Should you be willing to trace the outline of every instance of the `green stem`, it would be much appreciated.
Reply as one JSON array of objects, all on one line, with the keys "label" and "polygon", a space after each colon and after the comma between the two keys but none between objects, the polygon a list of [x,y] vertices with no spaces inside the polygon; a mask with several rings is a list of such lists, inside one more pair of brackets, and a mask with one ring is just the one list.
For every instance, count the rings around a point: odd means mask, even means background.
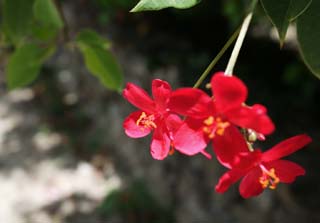
[{"label": "green stem", "polygon": [[68,42],[71,40],[69,28],[65,15],[63,11],[62,2],[61,4],[60,0],[54,0],[55,5],[57,9],[64,24],[63,28],[62,32],[63,30],[63,41]]},{"label": "green stem", "polygon": [[239,34],[240,30],[240,26],[232,35],[228,40],[220,51],[208,66],[204,72],[202,74],[193,87],[194,88],[198,88],[200,85],[204,80],[213,68],[223,55],[230,46],[235,40]]},{"label": "green stem", "polygon": [[253,12],[257,3],[257,0],[253,0],[250,8],[250,12],[248,14],[245,18],[242,24],[240,32],[238,37],[231,55],[225,71],[225,75],[228,76],[232,76],[233,70],[239,54],[241,48],[243,44],[244,39],[246,35],[252,18]]}]

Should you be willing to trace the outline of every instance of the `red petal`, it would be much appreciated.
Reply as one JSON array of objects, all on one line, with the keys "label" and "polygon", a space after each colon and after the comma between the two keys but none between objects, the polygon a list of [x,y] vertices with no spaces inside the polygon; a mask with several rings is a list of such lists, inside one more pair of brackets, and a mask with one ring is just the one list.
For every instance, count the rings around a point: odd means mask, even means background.
[{"label": "red petal", "polygon": [[231,125],[230,126],[226,128],[224,133],[222,136],[216,135],[213,139],[213,149],[216,155],[219,162],[226,167],[230,169],[238,165],[240,157],[239,155],[242,153],[247,153],[249,152],[247,144],[243,136],[235,126]]},{"label": "red petal", "polygon": [[160,128],[155,129],[152,140],[151,145],[151,154],[153,158],[158,160],[162,160],[167,157],[168,154],[170,149],[170,140],[166,134],[163,130],[161,126]]},{"label": "red petal", "polygon": [[267,163],[267,165],[271,167],[269,168],[273,168],[275,169],[275,173],[279,178],[281,182],[286,183],[292,183],[295,179],[298,176],[303,175],[305,174],[305,170],[299,165],[293,162],[285,160],[277,160]]},{"label": "red petal", "polygon": [[171,140],[173,139],[173,136],[184,122],[183,122],[179,116],[174,114],[170,114],[170,116],[169,114],[165,121],[167,130],[169,133]]},{"label": "red petal", "polygon": [[248,170],[256,166],[256,164],[261,162],[262,152],[259,150],[257,149],[252,152],[247,152],[239,153],[239,158],[237,163],[236,161],[234,168],[240,169],[243,170]]},{"label": "red petal", "polygon": [[175,148],[182,153],[188,155],[194,155],[200,152],[207,147],[207,142],[204,136],[202,129],[202,120],[196,120],[188,118],[185,122],[184,122],[174,135],[174,138],[173,143]]},{"label": "red petal", "polygon": [[262,161],[267,162],[280,159],[281,158],[287,156],[292,153],[293,153],[298,150],[303,148],[305,145],[309,144],[312,140],[309,136],[305,134],[301,134],[290,138],[283,141],[279,143],[267,151],[263,153],[262,160]]},{"label": "red petal", "polygon": [[168,82],[160,80],[161,79],[154,79],[152,82],[152,92],[155,103],[158,105],[158,109],[165,110],[171,92],[171,88]]},{"label": "red petal", "polygon": [[245,172],[234,169],[231,170],[227,172],[221,177],[220,178],[218,183],[215,187],[216,192],[221,193],[225,193],[223,192],[227,191],[230,186],[238,181],[245,173]]},{"label": "red petal", "polygon": [[182,88],[172,92],[168,106],[172,111],[182,115],[194,117],[192,118],[203,118],[207,117],[212,114],[213,110],[212,109],[212,100],[207,94],[202,91],[198,89],[190,88]]},{"label": "red petal", "polygon": [[218,111],[223,112],[232,108],[241,106],[244,101],[246,100],[247,96],[247,89],[244,83],[238,78],[234,76],[226,76],[221,72],[214,74],[211,80],[211,84],[213,95],[215,99],[216,106]]},{"label": "red petal", "polygon": [[257,168],[253,168],[242,180],[240,184],[239,189],[240,195],[244,198],[248,198],[254,196],[256,196],[262,193],[264,189],[263,188],[259,181],[259,177],[261,177],[262,173],[262,172],[259,167],[255,167]]},{"label": "red petal", "polygon": [[271,133],[274,131],[275,127],[273,123],[269,117],[265,114],[266,110],[264,106],[260,105],[255,105],[251,107],[246,106],[242,106],[228,111],[225,114],[231,122],[235,124],[244,128],[249,128],[254,130],[259,133],[265,134],[266,135]]},{"label": "red petal", "polygon": [[123,91],[123,97],[127,100],[132,104],[138,108],[149,113],[154,113],[155,111],[155,104],[148,94],[143,89],[132,83],[127,83],[126,87]]},{"label": "red petal", "polygon": [[132,113],[124,120],[123,125],[124,130],[125,128],[125,132],[129,137],[134,138],[138,138],[143,137],[147,135],[151,132],[152,129],[150,128],[142,127],[137,125],[136,122],[139,118],[142,112],[143,111],[137,111]]}]

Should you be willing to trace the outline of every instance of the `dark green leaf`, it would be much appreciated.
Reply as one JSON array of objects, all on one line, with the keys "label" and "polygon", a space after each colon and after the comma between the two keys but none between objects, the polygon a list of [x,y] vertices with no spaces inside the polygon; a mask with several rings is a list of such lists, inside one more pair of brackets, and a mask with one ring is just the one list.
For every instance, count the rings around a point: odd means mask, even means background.
[{"label": "dark green leaf", "polygon": [[53,39],[57,36],[58,33],[56,29],[51,28],[42,24],[35,23],[31,28],[32,33],[32,37],[36,38],[37,39],[42,41],[47,42]]},{"label": "dark green leaf", "polygon": [[63,26],[63,22],[57,9],[53,1],[54,0],[35,0],[33,8],[34,12],[35,19],[36,19],[42,23],[42,24],[55,29],[61,29]]},{"label": "dark green leaf", "polygon": [[101,47],[105,49],[109,49],[111,44],[108,40],[104,38],[99,35],[94,31],[89,29],[85,29],[80,32],[77,37],[77,40],[84,42],[89,45],[99,47]]},{"label": "dark green leaf", "polygon": [[110,45],[108,41],[99,36],[98,34],[93,31],[86,30],[82,32],[77,36],[77,45],[81,51],[84,57],[85,63],[89,71],[99,78],[103,85],[111,89],[120,91],[122,87],[122,83],[123,79],[122,74],[120,67],[115,59],[111,53],[108,49],[109,45]]},{"label": "dark green leaf", "polygon": [[313,0],[261,0],[262,5],[266,13],[270,19],[277,29],[279,36],[281,45],[282,45],[285,39],[287,31],[289,24],[305,11],[309,6],[312,1]]},{"label": "dark green leaf", "polygon": [[133,12],[137,12],[151,10],[160,10],[164,8],[172,7],[182,9],[189,8],[199,3],[201,1],[199,0],[140,0],[136,6],[130,11]]},{"label": "dark green leaf", "polygon": [[31,24],[32,22],[32,10],[33,0],[4,0],[3,3],[3,29],[6,36],[9,40],[16,44],[26,35],[29,33]]},{"label": "dark green leaf", "polygon": [[35,80],[39,73],[42,63],[54,52],[54,48],[41,48],[34,44],[26,44],[17,49],[11,56],[8,63],[6,71],[6,76],[8,88],[12,89],[25,86]]},{"label": "dark green leaf", "polygon": [[313,0],[310,6],[297,20],[297,30],[298,40],[300,47],[300,51],[306,64],[311,71],[320,79],[320,46],[319,42],[320,38],[320,0]]}]

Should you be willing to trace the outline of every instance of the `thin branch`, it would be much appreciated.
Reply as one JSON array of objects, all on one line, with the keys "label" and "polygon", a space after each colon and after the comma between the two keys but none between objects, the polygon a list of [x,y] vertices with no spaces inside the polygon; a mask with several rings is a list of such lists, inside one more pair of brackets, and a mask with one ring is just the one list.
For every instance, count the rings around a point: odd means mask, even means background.
[{"label": "thin branch", "polygon": [[228,40],[220,51],[208,66],[204,72],[202,74],[193,87],[194,88],[198,88],[200,85],[204,80],[213,68],[223,55],[230,46],[235,40],[239,34],[240,30],[240,26],[232,35]]},{"label": "thin branch", "polygon": [[60,0],[54,0],[54,2],[57,8],[62,20],[64,24],[63,29],[63,39],[65,42],[69,42],[71,40],[69,27],[67,22],[66,20],[65,13],[64,15],[62,4]]}]

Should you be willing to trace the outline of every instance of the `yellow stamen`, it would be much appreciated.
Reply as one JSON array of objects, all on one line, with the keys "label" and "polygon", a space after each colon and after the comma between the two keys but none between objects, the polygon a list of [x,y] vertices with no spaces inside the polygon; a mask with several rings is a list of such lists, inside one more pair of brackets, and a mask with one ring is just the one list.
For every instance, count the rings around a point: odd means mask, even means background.
[{"label": "yellow stamen", "polygon": [[206,119],[205,119],[203,123],[208,126],[213,124],[214,122],[214,117],[212,116],[210,116]]},{"label": "yellow stamen", "polygon": [[263,189],[267,188],[267,187],[269,183],[269,182],[266,178],[264,181],[264,179],[260,177],[259,181],[263,188]]},{"label": "yellow stamen", "polygon": [[205,125],[202,130],[203,130],[203,132],[207,134],[210,139],[214,138],[216,134],[221,136],[223,135],[225,130],[230,124],[229,122],[223,122],[221,118],[220,117],[214,118],[213,116],[209,116],[208,118],[203,121],[204,126]]},{"label": "yellow stamen", "polygon": [[230,124],[229,122],[223,122],[221,121],[217,123],[217,128],[216,133],[221,136],[223,135],[225,130]]},{"label": "yellow stamen", "polygon": [[203,127],[203,131],[206,133],[210,133],[210,129],[207,127]]},{"label": "yellow stamen", "polygon": [[268,187],[271,189],[276,189],[277,185],[280,181],[279,177],[277,177],[276,173],[274,168],[269,169],[271,170],[266,169],[263,165],[260,165],[260,167],[262,171],[262,175],[259,179],[259,183],[261,184],[264,189]]},{"label": "yellow stamen", "polygon": [[215,135],[214,133],[211,133],[207,136],[211,139],[213,139]]},{"label": "yellow stamen", "polygon": [[149,116],[144,112],[143,111],[138,119],[137,118],[136,125],[148,128],[157,128],[157,126],[154,121],[155,118],[154,115],[149,115]]},{"label": "yellow stamen", "polygon": [[221,137],[224,133],[224,129],[222,128],[216,130],[216,134],[220,135]]}]

